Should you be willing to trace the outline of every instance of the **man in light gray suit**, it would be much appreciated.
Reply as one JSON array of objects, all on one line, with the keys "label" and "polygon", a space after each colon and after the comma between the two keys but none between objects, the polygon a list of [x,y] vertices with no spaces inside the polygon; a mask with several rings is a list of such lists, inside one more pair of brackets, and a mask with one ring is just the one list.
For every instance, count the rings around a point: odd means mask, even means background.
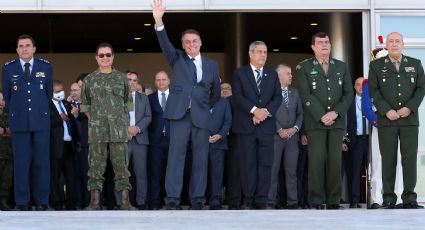
[{"label": "man in light gray suit", "polygon": [[[292,82],[292,75],[291,68],[285,64],[279,64],[276,69],[281,86],[282,92],[282,103],[278,109],[275,116],[276,122],[276,133],[274,139],[274,159],[272,169],[271,184],[268,196],[268,202],[269,208],[274,208],[277,203],[277,195],[278,185],[285,182],[285,186],[279,186],[285,188],[286,188],[287,204],[288,209],[298,209],[297,188],[297,164],[299,152],[298,146],[299,136],[298,132],[302,125],[303,119],[303,113],[301,101],[297,90],[289,87]],[[285,181],[279,181],[279,171],[283,159],[284,175]]]},{"label": "man in light gray suit", "polygon": [[136,198],[137,208],[141,210],[146,209],[146,201],[148,181],[147,178],[147,147],[149,143],[148,136],[148,126],[151,122],[152,117],[148,97],[138,92],[137,93],[138,79],[138,73],[133,71],[127,71],[127,77],[132,93],[134,109],[129,112],[130,124],[128,128],[128,154],[129,162],[132,163],[136,181]]},{"label": "man in light gray suit", "polygon": [[154,0],[152,7],[153,17],[155,21],[155,28],[159,43],[165,57],[172,69],[172,84],[164,113],[164,117],[170,120],[170,143],[165,181],[166,195],[165,202],[168,209],[179,209],[180,199],[183,181],[183,174],[187,147],[190,140],[192,144],[192,163],[189,186],[189,197],[192,205],[192,209],[202,209],[205,202],[205,194],[207,179],[209,140],[209,126],[210,108],[220,99],[220,81],[219,77],[218,66],[216,62],[199,53],[202,43],[199,33],[195,30],[191,29],[185,30],[182,34],[181,40],[184,51],[176,49],[169,40],[162,20],[165,10],[161,0]]}]

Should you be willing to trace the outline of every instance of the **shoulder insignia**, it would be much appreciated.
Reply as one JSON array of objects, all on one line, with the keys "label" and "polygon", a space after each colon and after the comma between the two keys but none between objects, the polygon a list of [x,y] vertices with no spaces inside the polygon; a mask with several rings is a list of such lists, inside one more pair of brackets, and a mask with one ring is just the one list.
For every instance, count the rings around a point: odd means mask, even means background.
[{"label": "shoulder insignia", "polygon": [[297,70],[301,69],[301,65],[298,64],[296,67],[296,71]]},{"label": "shoulder insignia", "polygon": [[50,62],[44,59],[39,58],[38,60],[39,60],[48,64],[50,64]]},{"label": "shoulder insignia", "polygon": [[330,64],[335,64],[334,60],[332,58],[330,61]]},{"label": "shoulder insignia", "polygon": [[16,61],[18,60],[16,59],[14,60],[12,60],[5,63],[4,66],[6,66],[10,64],[15,62]]}]

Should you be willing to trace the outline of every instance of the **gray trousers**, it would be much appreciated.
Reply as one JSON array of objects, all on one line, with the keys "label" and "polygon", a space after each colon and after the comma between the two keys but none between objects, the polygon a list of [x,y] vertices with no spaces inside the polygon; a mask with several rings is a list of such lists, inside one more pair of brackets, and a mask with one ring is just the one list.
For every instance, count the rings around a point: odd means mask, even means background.
[{"label": "gray trousers", "polygon": [[[148,184],[147,177],[147,145],[143,144],[138,144],[134,137],[128,143],[128,155],[129,163],[133,165],[133,170],[135,175],[136,181],[136,201],[137,205],[146,205],[147,189]],[[116,202],[120,206],[120,197],[119,193],[115,192]]]},{"label": "gray trousers", "polygon": [[285,140],[275,137],[274,146],[274,157],[272,169],[271,180],[271,184],[268,195],[268,204],[272,205],[276,205],[277,199],[278,185],[283,182],[279,182],[279,173],[283,156],[283,163],[286,186],[287,202],[288,205],[298,204],[297,191],[297,165],[299,153],[299,148],[298,144],[299,138],[299,134],[295,133],[289,140]]}]

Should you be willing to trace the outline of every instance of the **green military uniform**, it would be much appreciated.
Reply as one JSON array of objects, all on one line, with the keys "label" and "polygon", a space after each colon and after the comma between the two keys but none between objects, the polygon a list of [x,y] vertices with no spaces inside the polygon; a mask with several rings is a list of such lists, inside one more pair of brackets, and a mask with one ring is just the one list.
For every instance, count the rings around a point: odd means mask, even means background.
[{"label": "green military uniform", "polygon": [[[308,172],[309,182],[309,201],[312,206],[325,204],[335,206],[339,205],[341,194],[341,149],[345,125],[345,115],[353,99],[352,80],[347,68],[346,64],[338,60],[330,58],[328,71],[327,75],[316,58],[311,58],[303,61],[296,67],[296,75],[298,82],[300,95],[303,103],[305,128],[307,133],[309,158],[309,168]],[[325,126],[321,121],[322,116],[331,110],[339,113],[334,124],[330,126]]]},{"label": "green military uniform", "polygon": [[110,157],[115,175],[114,179],[116,191],[130,190],[131,188],[128,178],[130,174],[127,168],[128,164],[127,147],[127,131],[129,124],[128,112],[132,109],[132,98],[130,92],[128,81],[125,74],[113,69],[111,73],[103,73],[96,71],[88,75],[84,80],[81,98],[81,112],[90,112],[89,125],[89,155],[88,188],[90,191],[95,190],[102,190],[102,186],[104,181],[103,175],[106,165],[108,150],[109,145]]},{"label": "green military uniform", "polygon": [[[13,157],[10,137],[6,136],[2,136],[0,133],[0,199],[8,200],[10,195],[11,187],[12,189],[13,173]],[[4,129],[8,128],[8,116],[6,112],[0,110],[0,126]]]},{"label": "green military uniform", "polygon": [[[402,158],[404,190],[401,197],[404,204],[416,202],[417,194],[413,191],[416,185],[417,175],[418,128],[419,122],[418,108],[424,96],[424,88],[425,80],[424,71],[420,61],[416,59],[403,55],[400,62],[399,72],[388,56],[372,61],[369,68],[369,92],[373,103],[377,109],[379,143],[382,159],[383,201],[394,205],[398,199],[394,191],[394,186],[396,174],[398,139],[400,140],[400,147]],[[386,117],[386,113],[392,109],[396,111],[404,107],[411,109],[411,114],[407,117],[392,121]]]}]

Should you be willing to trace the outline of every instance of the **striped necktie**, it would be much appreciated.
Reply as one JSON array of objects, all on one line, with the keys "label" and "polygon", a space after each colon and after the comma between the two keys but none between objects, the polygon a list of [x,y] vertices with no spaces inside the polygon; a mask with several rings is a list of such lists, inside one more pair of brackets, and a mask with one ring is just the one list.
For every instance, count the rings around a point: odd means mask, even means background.
[{"label": "striped necktie", "polygon": [[256,80],[257,87],[259,92],[261,92],[261,85],[262,77],[259,69],[256,69],[255,72],[257,73]]},{"label": "striped necktie", "polygon": [[288,89],[284,89],[282,90],[283,102],[284,102],[286,107],[290,106],[289,105]]}]

